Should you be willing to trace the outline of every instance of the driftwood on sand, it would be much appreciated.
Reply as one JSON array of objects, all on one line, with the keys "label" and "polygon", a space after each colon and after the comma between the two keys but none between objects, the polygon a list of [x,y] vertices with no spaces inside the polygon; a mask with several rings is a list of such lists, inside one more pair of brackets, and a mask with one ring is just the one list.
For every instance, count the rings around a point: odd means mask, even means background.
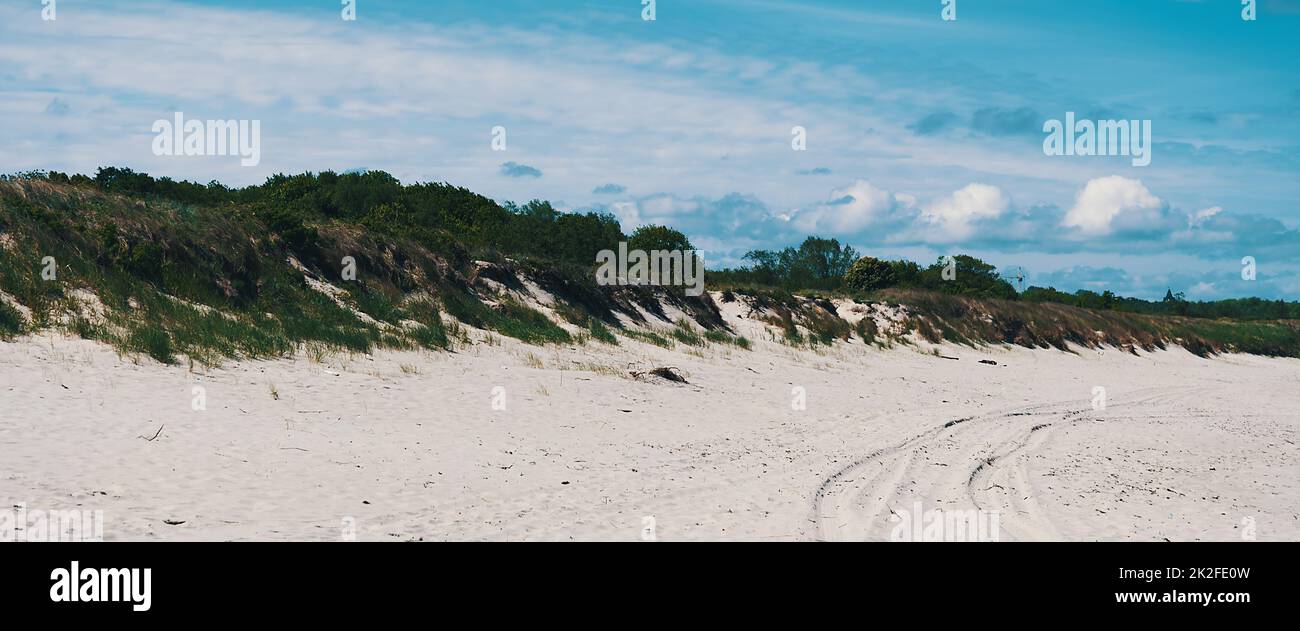
[{"label": "driftwood on sand", "polygon": [[639,379],[646,375],[656,376],[671,381],[679,383],[689,383],[684,377],[676,372],[678,369],[674,367],[660,367],[645,371],[630,371],[630,374],[635,378]]}]

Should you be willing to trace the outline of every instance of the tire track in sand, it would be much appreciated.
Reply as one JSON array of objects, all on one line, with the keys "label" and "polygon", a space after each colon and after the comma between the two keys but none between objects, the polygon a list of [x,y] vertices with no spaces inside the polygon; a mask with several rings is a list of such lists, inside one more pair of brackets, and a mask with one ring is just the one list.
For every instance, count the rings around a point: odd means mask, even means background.
[{"label": "tire track in sand", "polygon": [[[1087,422],[1122,422],[1125,417],[1101,418],[1110,414],[1114,406],[1108,406],[1105,411],[1094,414],[1072,413],[1056,421],[1035,424],[1016,441],[1003,445],[984,462],[977,464],[967,483],[967,493],[972,503],[980,510],[999,510],[1002,518],[1000,531],[1010,540],[1061,540],[1062,536],[1053,525],[1038,501],[1039,494],[1031,485],[1027,464],[1057,429]],[[1204,390],[1195,388],[1176,388],[1171,391],[1122,403],[1118,406],[1123,410],[1178,400],[1191,393],[1204,394]]]},{"label": "tire track in sand", "polygon": [[[1042,434],[1055,422],[1074,418],[1093,420],[1087,400],[1075,399],[1013,407],[951,420],[864,456],[827,476],[812,495],[812,538],[829,541],[887,540],[892,524],[888,521],[896,505],[910,508],[913,501],[922,500],[929,507],[950,510],[977,509],[983,505],[974,497],[973,486],[989,474],[984,470],[1023,448],[1037,434]],[[1032,538],[1050,538],[1053,532],[1040,508],[1023,500],[1014,510],[1026,511],[1025,526],[1017,526],[1016,534]],[[1110,404],[1106,410],[1139,404],[1184,392],[1187,388],[1146,388],[1124,394],[1128,400]],[[1001,508],[1001,504],[987,497],[985,508]],[[1024,473],[1011,473],[1021,476],[1017,488],[1028,488]]]}]

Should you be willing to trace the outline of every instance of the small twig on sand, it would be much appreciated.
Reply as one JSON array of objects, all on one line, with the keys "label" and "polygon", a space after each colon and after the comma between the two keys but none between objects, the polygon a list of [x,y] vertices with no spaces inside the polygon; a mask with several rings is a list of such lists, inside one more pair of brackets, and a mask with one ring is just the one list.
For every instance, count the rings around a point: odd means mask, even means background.
[{"label": "small twig on sand", "polygon": [[165,423],[158,428],[156,433],[150,438],[146,438],[142,435],[138,435],[137,437],[145,440],[149,442],[152,442],[157,439],[161,432],[165,426]]}]

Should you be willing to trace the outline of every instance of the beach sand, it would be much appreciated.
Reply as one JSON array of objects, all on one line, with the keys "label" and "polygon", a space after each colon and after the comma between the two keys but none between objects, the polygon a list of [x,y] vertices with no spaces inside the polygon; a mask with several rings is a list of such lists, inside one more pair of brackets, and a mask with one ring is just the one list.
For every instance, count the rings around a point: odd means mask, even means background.
[{"label": "beach sand", "polygon": [[[857,340],[815,350],[790,348],[733,309],[723,308],[729,322],[751,337],[752,351],[726,346],[660,348],[620,337],[620,345],[532,346],[499,337],[450,352],[398,352],[239,362],[205,370],[124,357],[105,345],[52,333],[0,343],[0,501],[33,509],[103,510],[105,540],[641,540],[890,540],[900,510],[998,510],[1001,540],[1300,540],[1300,361],[1237,355],[1201,359],[1179,348],[1135,356],[1117,349],[1038,350],[941,346],[939,357],[917,347],[875,348]],[[628,374],[658,366],[676,366],[689,384]]]}]

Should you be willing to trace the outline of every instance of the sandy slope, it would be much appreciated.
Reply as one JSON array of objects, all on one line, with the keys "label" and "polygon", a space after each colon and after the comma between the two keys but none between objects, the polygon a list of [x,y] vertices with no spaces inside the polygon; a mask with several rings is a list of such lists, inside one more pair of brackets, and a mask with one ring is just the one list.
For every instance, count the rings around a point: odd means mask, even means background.
[{"label": "sandy slope", "polygon": [[[1254,517],[1258,539],[1300,539],[1300,387],[1300,361],[1234,355],[1205,361],[1179,349],[1136,357],[1113,350],[1065,352],[944,347],[951,361],[906,348],[884,351],[855,342],[816,352],[782,346],[724,305],[728,317],[756,340],[753,351],[721,347],[668,351],[623,338],[620,347],[537,348],[506,340],[445,353],[400,353],[241,363],[199,372],[127,359],[96,343],[51,335],[0,344],[0,502],[38,508],[103,509],[106,539],[341,539],[351,523],[359,539],[489,540],[638,539],[651,516],[659,539],[889,539],[891,514],[922,500],[926,508],[1001,510],[1001,539],[1240,540],[1244,517]],[[690,385],[629,379],[627,370],[674,365],[689,375]],[[1093,386],[1106,387],[1107,409],[1093,410]],[[791,409],[795,386],[806,389],[806,410]],[[204,388],[206,410],[192,410],[195,385]],[[493,410],[493,388],[504,387],[506,410]]]}]

